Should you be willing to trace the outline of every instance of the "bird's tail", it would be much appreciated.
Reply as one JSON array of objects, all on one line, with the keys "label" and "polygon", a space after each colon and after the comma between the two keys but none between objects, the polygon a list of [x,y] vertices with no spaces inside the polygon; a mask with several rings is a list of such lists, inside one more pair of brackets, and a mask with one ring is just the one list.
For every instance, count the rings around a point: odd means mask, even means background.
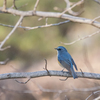
[{"label": "bird's tail", "polygon": [[77,78],[78,78],[78,77],[75,72],[73,68],[74,67],[70,68],[71,69],[71,73],[74,79]]}]

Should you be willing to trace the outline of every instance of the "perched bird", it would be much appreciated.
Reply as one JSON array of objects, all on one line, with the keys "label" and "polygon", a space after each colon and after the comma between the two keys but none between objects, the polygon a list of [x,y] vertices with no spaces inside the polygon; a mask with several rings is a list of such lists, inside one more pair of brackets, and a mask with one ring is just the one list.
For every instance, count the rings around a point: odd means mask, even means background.
[{"label": "perched bird", "polygon": [[76,65],[73,59],[66,49],[65,47],[61,46],[58,47],[54,49],[58,50],[57,51],[58,63],[59,61],[60,65],[67,69],[71,74],[75,80],[75,78],[78,78],[74,70],[73,66],[74,64],[75,69],[78,70]]}]

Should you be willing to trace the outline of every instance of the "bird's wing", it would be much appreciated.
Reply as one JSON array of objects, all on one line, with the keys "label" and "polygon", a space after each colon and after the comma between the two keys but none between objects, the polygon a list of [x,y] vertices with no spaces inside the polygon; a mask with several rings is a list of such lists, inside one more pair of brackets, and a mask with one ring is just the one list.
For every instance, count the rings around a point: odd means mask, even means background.
[{"label": "bird's wing", "polygon": [[60,56],[59,58],[58,56],[58,61],[62,64],[63,63],[67,63],[70,67],[71,64],[68,58],[67,60],[66,57],[62,56]]},{"label": "bird's wing", "polygon": [[65,56],[67,55],[60,56],[62,55],[58,56],[58,60],[60,64],[61,65],[65,68],[70,72],[70,68],[72,64],[71,63],[70,59],[67,59],[69,58]]},{"label": "bird's wing", "polygon": [[72,68],[72,65],[74,65],[75,69],[78,70],[76,65],[73,59],[69,53],[67,53],[63,56],[64,62],[65,60],[67,64],[68,63]]},{"label": "bird's wing", "polygon": [[76,70],[78,70],[76,65],[72,57],[71,56],[71,60]]}]

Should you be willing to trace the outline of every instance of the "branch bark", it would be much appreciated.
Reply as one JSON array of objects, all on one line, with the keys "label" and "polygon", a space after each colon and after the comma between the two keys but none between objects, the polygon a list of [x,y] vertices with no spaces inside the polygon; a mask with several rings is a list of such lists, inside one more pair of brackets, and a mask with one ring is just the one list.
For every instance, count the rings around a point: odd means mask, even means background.
[{"label": "branch bark", "polygon": [[[0,80],[9,79],[22,78],[30,78],[28,77],[32,78],[36,78],[45,76],[54,76],[65,77],[69,77],[70,78],[71,77],[72,78],[71,74],[69,72],[63,71],[65,72],[60,71],[48,70],[50,75],[48,75],[48,72],[47,71],[43,71],[31,72],[26,72],[16,73],[18,72],[14,73],[10,73],[0,74]],[[76,73],[78,77],[79,78],[83,78],[94,79],[98,79],[99,81],[100,77],[100,74],[93,73],[83,72],[76,72]]]},{"label": "branch bark", "polygon": [[0,11],[1,13],[5,13],[12,14],[20,16],[37,16],[47,18],[45,17],[51,18],[49,17],[54,18],[56,18],[67,19],[71,21],[80,23],[89,24],[94,26],[98,28],[100,28],[100,23],[96,21],[93,21],[93,23],[92,23],[92,19],[83,18],[81,17],[77,17],[66,14],[63,14],[60,18],[61,13],[54,12],[50,12],[36,11],[34,14],[33,11],[21,11],[10,8],[7,8],[6,11],[2,11],[2,7],[0,7]]}]

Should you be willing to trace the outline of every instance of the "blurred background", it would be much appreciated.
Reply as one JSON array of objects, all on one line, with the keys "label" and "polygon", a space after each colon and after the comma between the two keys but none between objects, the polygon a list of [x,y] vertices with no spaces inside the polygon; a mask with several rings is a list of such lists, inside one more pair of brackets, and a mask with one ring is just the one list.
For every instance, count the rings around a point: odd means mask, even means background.
[{"label": "blurred background", "polygon": [[[4,46],[5,47],[9,45],[11,46],[11,48],[4,51],[0,51],[0,61],[3,61],[8,58],[11,60],[5,65],[0,65],[0,74],[12,72],[31,72],[44,70],[43,68],[45,65],[44,59],[47,59],[48,70],[62,70],[57,61],[57,56],[56,58],[57,53],[55,49],[54,48],[59,46],[61,45],[67,48],[67,49],[72,56],[78,68],[78,72],[80,69],[84,72],[89,72],[100,73],[99,67],[100,65],[100,34],[94,35],[93,37],[79,41],[74,44],[67,46],[60,43],[61,42],[63,42],[68,43],[78,39],[79,37],[83,37],[87,35],[91,34],[98,30],[97,28],[91,25],[76,23],[72,22],[68,22],[68,23],[57,26],[50,27],[46,28],[40,28],[32,30],[26,30],[19,28],[18,28],[6,42]],[[13,80],[1,80],[0,83],[0,100],[83,100],[87,98],[93,91],[88,92],[80,91],[78,89],[91,88],[99,86],[100,84],[99,80],[86,79],[82,78],[77,79],[69,78],[69,79],[65,81],[61,81],[58,79],[65,79],[61,77],[51,77],[46,77],[32,79],[26,84],[20,84],[16,82]],[[38,11],[53,12],[61,12],[66,8],[66,4],[64,0],[40,0],[39,4],[37,8]],[[84,5],[82,5],[84,8],[84,12],[78,17],[83,17],[85,18],[92,19],[98,16],[100,16],[99,14],[100,10],[100,5],[95,2],[93,1],[95,0],[85,0]],[[36,0],[16,0],[16,6],[20,9],[18,10],[26,11],[33,10]],[[45,19],[38,21],[39,17],[25,17],[23,21],[22,26],[29,26],[31,27],[43,25],[45,24]],[[15,25],[19,18],[19,16],[17,16],[9,14],[5,14],[1,13],[0,16],[0,23],[6,24],[9,25]],[[8,27],[0,26],[0,41],[2,41],[12,29]],[[48,24],[58,23],[59,22],[64,21],[66,20],[54,18],[49,18],[48,20]],[[8,8],[12,6],[12,0],[8,0],[10,1],[7,1],[7,6]],[[80,8],[81,10],[81,6],[79,6],[72,9],[75,11],[79,11]],[[91,100],[99,95],[100,94],[97,94],[92,96],[89,100]],[[4,6],[3,5],[3,0],[1,0],[0,3],[0,7]],[[20,81],[25,81],[28,79],[17,79]],[[61,10],[59,11],[58,11],[53,8],[57,7]],[[70,0],[73,2],[77,2],[79,0]],[[21,6],[25,4],[27,5],[22,7]],[[72,90],[76,88],[77,88],[77,90]]]}]

